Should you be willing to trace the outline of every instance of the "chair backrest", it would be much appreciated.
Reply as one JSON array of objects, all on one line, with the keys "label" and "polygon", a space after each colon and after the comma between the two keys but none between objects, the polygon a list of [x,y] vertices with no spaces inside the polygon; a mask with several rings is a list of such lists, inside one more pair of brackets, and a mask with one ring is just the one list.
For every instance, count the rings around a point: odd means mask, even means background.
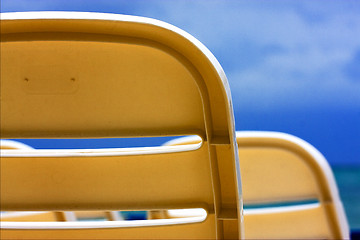
[{"label": "chair backrest", "polygon": [[[0,221],[16,221],[20,222],[21,221],[32,222],[39,221],[37,222],[52,221],[69,221],[77,219],[76,218],[73,212],[55,212],[51,211],[39,212],[28,212],[30,211],[24,212],[0,212],[1,216],[0,217]],[[35,150],[31,146],[17,141],[11,140],[4,140],[0,139],[0,149],[2,150],[6,149],[10,150]]]},{"label": "chair backrest", "polygon": [[[349,239],[349,229],[343,207],[340,199],[335,180],[330,167],[326,160],[319,151],[305,141],[288,134],[273,132],[240,131],[236,133],[239,150],[240,166],[242,174],[243,187],[245,238],[254,239],[278,239],[282,238],[291,239],[317,238],[328,239]],[[174,145],[193,144],[201,140],[195,137],[189,137],[172,140],[166,145]]]},{"label": "chair backrest", "polygon": [[[157,227],[133,228],[120,228],[126,225],[112,221],[112,225],[96,225],[97,229],[62,231],[58,228],[67,228],[69,223],[55,223],[46,226],[52,230],[42,231],[40,226],[2,224],[2,235],[10,238],[23,233],[19,228],[31,228],[26,234],[36,233],[39,238],[54,237],[61,238],[83,236],[86,231],[99,233],[99,238],[105,238],[109,236],[149,238],[238,238],[242,236],[242,198],[238,157],[230,92],[224,72],[215,58],[202,44],[182,30],[162,22],[146,18],[109,14],[63,12],[2,13],[1,19],[1,138],[86,138],[168,136],[196,134],[202,138],[202,144],[195,147],[168,147],[128,149],[72,150],[30,150],[21,154],[3,150],[1,165],[1,210],[29,211],[132,210],[202,208],[208,212],[207,218],[201,222],[191,224],[192,231],[184,232],[183,225]],[[74,228],[91,228],[79,223]],[[152,225],[159,225],[156,219]]]},{"label": "chair backrest", "polygon": [[29,211],[19,211],[15,212],[1,212],[0,222],[52,222],[59,221],[63,222],[66,221],[75,221],[77,220],[75,214],[72,212],[66,212],[44,211],[39,211],[35,212]]},{"label": "chair backrest", "polygon": [[[112,221],[120,220],[124,220],[122,217],[120,212],[112,211],[88,211],[66,212],[55,212],[51,211],[43,212],[18,212],[1,212],[0,221],[24,221],[29,222],[40,221],[65,221],[88,220],[88,221],[102,219]],[[0,139],[0,149],[25,150],[30,150],[35,149],[30,146],[21,142],[12,140],[4,140]],[[132,214],[132,212],[129,213]]]},{"label": "chair backrest", "polygon": [[55,212],[46,211],[44,212],[30,212],[32,211],[25,212],[21,211],[23,212],[1,212],[1,219],[0,217],[1,222],[7,221],[28,222],[47,222],[47,221],[51,222],[55,221],[59,221],[62,216],[60,216]]},{"label": "chair backrest", "polygon": [[244,186],[244,203],[249,209],[245,211],[245,230],[250,238],[260,238],[264,237],[279,238],[316,238],[339,239],[349,239],[349,229],[342,203],[340,199],[335,179],[328,163],[322,154],[307,142],[288,134],[271,132],[237,132],[237,137],[242,175]]}]

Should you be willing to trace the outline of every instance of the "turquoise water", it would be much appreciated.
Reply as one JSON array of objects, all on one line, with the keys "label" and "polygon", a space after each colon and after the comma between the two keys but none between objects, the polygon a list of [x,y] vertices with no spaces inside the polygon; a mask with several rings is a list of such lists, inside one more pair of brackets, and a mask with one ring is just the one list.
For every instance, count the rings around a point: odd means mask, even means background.
[{"label": "turquoise water", "polygon": [[333,165],[332,169],[334,173],[338,186],[340,193],[341,198],[344,205],[349,224],[351,229],[355,229],[360,230],[360,166],[342,167],[334,167]]}]

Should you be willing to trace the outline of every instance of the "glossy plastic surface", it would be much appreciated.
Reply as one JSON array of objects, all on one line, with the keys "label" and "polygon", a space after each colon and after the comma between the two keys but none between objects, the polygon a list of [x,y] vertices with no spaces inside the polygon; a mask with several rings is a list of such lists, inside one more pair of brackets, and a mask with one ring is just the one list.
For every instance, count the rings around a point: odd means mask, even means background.
[{"label": "glossy plastic surface", "polygon": [[[95,151],[91,150],[55,151],[32,150],[14,154],[7,150],[2,151],[1,171],[1,205],[3,210],[43,210],[48,211],[166,209],[191,208],[202,208],[209,212],[205,221],[189,225],[190,231],[183,231],[184,225],[136,229],[113,222],[111,227],[103,226],[101,231],[91,230],[92,226],[77,225],[82,230],[62,230],[66,223],[55,223],[51,230],[41,231],[41,225],[16,225],[20,230],[2,223],[2,235],[8,238],[30,237],[41,238],[71,238],[86,237],[86,231],[94,238],[239,238],[243,235],[241,183],[230,91],[224,72],[214,56],[200,42],[178,28],[162,22],[146,18],[109,14],[62,12],[32,12],[28,13],[1,13],[1,138],[82,138],[167,136],[196,134],[202,138],[202,145],[194,149],[172,148],[113,150]],[[26,227],[33,230],[21,231]]]},{"label": "glossy plastic surface", "polygon": [[[242,174],[244,203],[245,207],[244,214],[245,238],[252,239],[349,239],[349,228],[342,203],[340,199],[335,180],[329,165],[321,153],[308,143],[296,137],[284,133],[255,131],[251,132],[241,131],[236,133],[239,150],[240,165]],[[174,145],[195,144],[201,140],[195,137],[177,138],[166,145]]]}]

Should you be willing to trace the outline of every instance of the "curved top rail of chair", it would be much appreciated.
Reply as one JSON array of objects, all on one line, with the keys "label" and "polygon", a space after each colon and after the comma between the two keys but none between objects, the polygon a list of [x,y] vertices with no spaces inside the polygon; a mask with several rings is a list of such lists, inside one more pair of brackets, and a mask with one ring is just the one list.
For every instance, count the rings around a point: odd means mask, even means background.
[{"label": "curved top rail of chair", "polygon": [[[131,130],[117,129],[119,125],[123,125],[118,117],[114,119],[110,119],[107,123],[116,121],[120,124],[110,126],[106,129],[96,130],[91,133],[84,131],[76,134],[72,131],[49,131],[57,128],[43,131],[31,132],[26,129],[10,130],[6,120],[2,126],[2,138],[55,137],[87,137],[94,135],[101,137],[146,136],[196,134],[215,144],[229,144],[229,138],[235,138],[233,122],[234,119],[229,86],[224,71],[214,56],[203,44],[186,32],[176,27],[158,20],[142,17],[102,13],[74,12],[26,12],[24,13],[3,13],[1,17],[1,31],[3,43],[14,43],[24,41],[70,41],[75,45],[70,48],[72,55],[84,54],[76,52],[78,47],[75,42],[80,43],[84,46],[83,42],[112,43],[129,43],[137,46],[142,45],[153,49],[156,48],[176,59],[177,63],[169,63],[163,69],[175,67],[173,74],[179,71],[179,66],[186,69],[183,75],[195,81],[203,104],[203,111],[183,112],[183,118],[193,118],[190,123],[175,117],[168,121],[170,126],[164,131],[157,131],[158,125],[152,123],[143,131],[138,130],[142,125],[132,121]],[[88,83],[99,80],[82,76],[80,83],[76,83],[71,86],[65,86],[62,78],[63,94],[84,91],[84,82]],[[37,85],[32,87],[26,86],[29,94],[60,94],[61,89],[55,90],[49,86],[45,89],[34,89]],[[83,70],[76,66],[78,62],[72,63],[71,70],[75,75],[85,75]],[[45,78],[40,74],[48,74],[43,68],[35,72],[38,78]],[[173,114],[165,107],[159,109],[170,118]],[[145,76],[152,80],[160,77],[149,74]],[[157,55],[162,53],[154,52],[151,56],[155,56],[154,62],[158,62]],[[107,73],[112,78],[122,71]],[[127,104],[137,106],[137,99],[133,105],[134,98]],[[53,62],[56,66],[68,64],[61,62]],[[33,84],[30,78],[24,77],[29,85]],[[37,65],[31,61],[26,61],[27,65]],[[27,66],[32,69],[41,68],[41,66]],[[169,74],[163,77],[170,79],[174,76]],[[67,118],[76,124],[73,117],[62,117]],[[6,111],[3,115],[10,117],[5,106]],[[81,59],[76,57],[69,57],[69,65],[72,58]],[[151,109],[154,111],[153,116],[157,115],[156,109]],[[97,74],[92,73],[91,78],[95,78]],[[75,81],[75,77],[69,75],[68,77]],[[181,125],[174,131],[173,126]],[[120,74],[119,78],[129,78]],[[94,66],[85,66],[90,70]],[[113,112],[109,112],[109,116],[114,116]],[[142,119],[137,114],[135,119]],[[113,83],[114,92],[117,87]],[[53,78],[56,83],[61,81]],[[61,45],[58,52],[63,50]],[[12,124],[17,123],[11,119]],[[145,63],[139,63],[142,67]],[[203,118],[200,122],[197,118]],[[87,48],[91,49],[90,43]],[[44,54],[39,51],[38,55]],[[102,54],[99,58],[106,56]],[[190,73],[190,77],[185,75]]]}]

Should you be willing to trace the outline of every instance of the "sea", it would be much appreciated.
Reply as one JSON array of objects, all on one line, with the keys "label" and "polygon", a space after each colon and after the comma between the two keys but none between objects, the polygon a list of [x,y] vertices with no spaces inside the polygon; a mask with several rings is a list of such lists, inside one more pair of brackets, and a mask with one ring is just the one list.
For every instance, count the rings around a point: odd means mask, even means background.
[{"label": "sea", "polygon": [[355,231],[360,231],[360,165],[356,166],[332,166],[332,169],[337,182],[338,187],[340,194],[345,210],[350,227],[351,231],[357,230]]}]

